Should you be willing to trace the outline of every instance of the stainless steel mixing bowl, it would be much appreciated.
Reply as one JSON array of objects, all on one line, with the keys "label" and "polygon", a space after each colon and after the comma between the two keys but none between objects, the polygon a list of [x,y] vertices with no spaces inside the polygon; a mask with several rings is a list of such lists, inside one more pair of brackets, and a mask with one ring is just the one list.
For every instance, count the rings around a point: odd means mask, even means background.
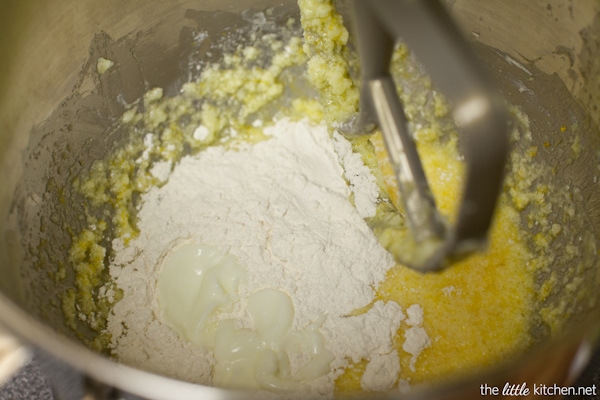
[{"label": "stainless steel mixing bowl", "polygon": [[[247,26],[248,9],[263,10],[270,6],[273,16],[299,16],[294,1],[173,0],[166,2],[134,0],[84,0],[72,1],[7,0],[0,14],[0,193],[0,322],[25,342],[39,348],[78,373],[67,384],[111,398],[138,396],[151,399],[247,398],[247,394],[189,384],[154,375],[119,364],[86,348],[66,326],[56,295],[73,281],[73,273],[68,271],[66,280],[57,285],[49,273],[65,262],[71,238],[64,226],[81,227],[81,201],[69,188],[70,179],[103,156],[121,138],[105,135],[109,126],[124,110],[124,105],[140,97],[150,87],[161,86],[170,94],[195,73],[189,61],[219,57],[216,52],[207,53],[211,42],[237,27]],[[552,242],[557,257],[550,269],[560,277],[548,301],[564,301],[570,311],[563,316],[566,328],[552,334],[542,325],[533,329],[538,342],[528,353],[516,355],[505,363],[458,377],[444,385],[415,390],[408,398],[480,398],[480,384],[503,386],[505,382],[522,383],[568,384],[577,373],[599,332],[600,265],[596,238],[600,237],[600,131],[600,3],[595,1],[537,0],[528,1],[512,0],[493,1],[455,0],[447,2],[452,14],[474,46],[485,67],[489,68],[509,102],[520,106],[530,116],[534,142],[540,149],[539,159],[555,167],[551,180],[558,186],[568,187],[576,205],[576,218],[564,220],[570,240],[579,243],[577,255],[566,262],[563,241]],[[103,56],[116,62],[117,72],[99,76],[95,71],[97,58]],[[210,38],[198,47],[193,34],[207,31]],[[578,283],[580,291],[567,295],[569,286]],[[572,133],[580,134],[576,156]],[[566,125],[570,129],[561,136],[557,135]]]}]

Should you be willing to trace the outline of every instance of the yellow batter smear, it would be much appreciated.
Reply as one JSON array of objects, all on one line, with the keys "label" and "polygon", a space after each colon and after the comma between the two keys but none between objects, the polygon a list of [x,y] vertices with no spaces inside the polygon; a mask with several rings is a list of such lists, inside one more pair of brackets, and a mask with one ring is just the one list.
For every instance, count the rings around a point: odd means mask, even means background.
[{"label": "yellow batter smear", "polygon": [[[397,332],[396,347],[401,358],[401,371],[399,379],[407,380],[412,384],[438,381],[470,372],[474,369],[498,363],[530,345],[530,314],[533,308],[534,290],[534,277],[525,267],[532,257],[524,242],[519,229],[520,218],[517,211],[502,197],[491,232],[489,248],[486,254],[477,254],[437,274],[423,274],[399,265],[391,270],[378,291],[376,300],[395,301],[405,309],[413,304],[420,304],[426,312],[423,326],[429,335],[432,343],[419,357],[414,372],[410,368],[410,355],[402,350],[405,325]],[[434,143],[418,143],[424,167],[441,212],[448,215],[456,208],[459,198],[463,164],[457,159],[454,146]],[[362,362],[347,369],[336,381],[338,392],[347,393],[361,390],[360,379],[367,362]],[[380,135],[370,138],[375,146],[381,168],[387,177],[393,177]],[[397,193],[394,179],[386,179],[390,194]],[[392,198],[397,201],[397,194]]]}]

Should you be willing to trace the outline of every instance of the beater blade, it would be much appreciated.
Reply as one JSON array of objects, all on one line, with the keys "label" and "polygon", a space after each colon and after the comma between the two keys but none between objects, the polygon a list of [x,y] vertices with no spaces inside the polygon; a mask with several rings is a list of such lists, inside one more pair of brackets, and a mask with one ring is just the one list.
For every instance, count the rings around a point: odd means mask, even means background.
[{"label": "beater blade", "polygon": [[[351,136],[371,133],[377,124],[380,128],[395,175],[412,237],[410,245],[402,247],[402,254],[394,254],[397,261],[422,272],[441,270],[454,261],[482,249],[487,241],[487,236],[502,183],[505,163],[508,151],[508,126],[505,108],[467,44],[442,5],[437,0],[350,0],[353,14],[353,28],[358,48],[361,70],[360,112],[350,120],[339,125],[339,131]],[[389,66],[396,39],[404,41],[422,64],[436,86],[446,97],[453,110],[452,114],[458,127],[466,165],[463,193],[456,222],[451,227],[440,214],[430,189],[394,82],[389,72]]]}]

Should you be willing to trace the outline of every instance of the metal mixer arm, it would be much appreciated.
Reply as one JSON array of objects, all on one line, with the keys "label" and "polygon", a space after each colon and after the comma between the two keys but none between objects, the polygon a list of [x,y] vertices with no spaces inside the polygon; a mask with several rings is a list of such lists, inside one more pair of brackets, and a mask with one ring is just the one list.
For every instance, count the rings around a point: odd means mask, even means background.
[{"label": "metal mixer arm", "polygon": [[[376,123],[380,126],[391,162],[395,170],[399,188],[415,244],[414,254],[408,254],[398,261],[423,272],[443,269],[451,262],[481,248],[485,243],[502,183],[508,147],[506,111],[469,47],[442,5],[437,0],[353,0],[351,4],[355,34],[360,58],[362,83],[360,113],[353,126],[347,126],[346,132],[359,133],[369,132],[369,126]],[[445,95],[453,109],[453,116],[461,134],[460,138],[466,162],[466,173],[457,222],[449,229],[443,223],[428,185],[404,112],[388,69],[396,38],[403,40],[422,64],[436,86]]]}]

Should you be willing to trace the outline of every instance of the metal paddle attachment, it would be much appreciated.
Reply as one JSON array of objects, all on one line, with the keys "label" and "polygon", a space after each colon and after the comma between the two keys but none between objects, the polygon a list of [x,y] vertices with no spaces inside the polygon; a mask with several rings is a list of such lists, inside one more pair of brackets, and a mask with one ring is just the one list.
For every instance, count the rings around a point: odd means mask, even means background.
[{"label": "metal paddle attachment", "polygon": [[[408,224],[412,237],[408,246],[402,247],[401,254],[394,254],[399,262],[423,272],[441,270],[452,262],[484,247],[501,186],[508,149],[508,127],[505,109],[460,33],[442,5],[437,0],[351,0],[354,32],[359,52],[361,71],[360,113],[351,120],[341,124],[339,130],[349,135],[369,134],[377,124],[382,133],[389,157],[395,172]],[[430,189],[405,116],[404,110],[389,72],[389,66],[395,43],[399,39],[404,41],[422,64],[436,86],[446,97],[452,109],[452,115],[458,127],[466,166],[462,198],[455,223],[450,227],[440,215]]]}]

